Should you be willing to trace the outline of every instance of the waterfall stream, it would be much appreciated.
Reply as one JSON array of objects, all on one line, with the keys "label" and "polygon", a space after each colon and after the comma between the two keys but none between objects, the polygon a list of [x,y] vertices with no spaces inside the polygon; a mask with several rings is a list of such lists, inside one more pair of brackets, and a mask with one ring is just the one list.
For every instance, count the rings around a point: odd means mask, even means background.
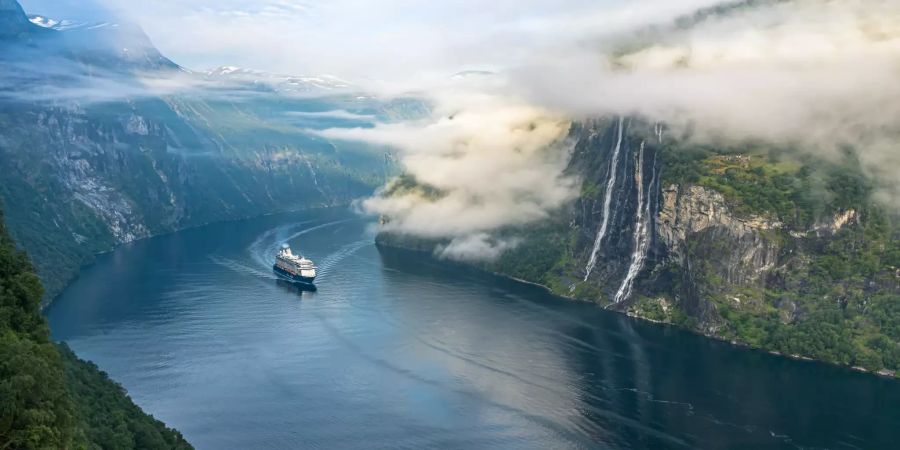
[{"label": "waterfall stream", "polygon": [[643,268],[650,245],[649,233],[651,226],[651,199],[657,183],[656,172],[656,158],[655,154],[652,167],[650,184],[647,191],[645,200],[643,184],[645,142],[641,142],[636,170],[635,179],[638,190],[638,207],[636,211],[634,238],[634,250],[631,256],[631,262],[626,275],[614,298],[614,303],[618,304],[631,296],[635,279]]},{"label": "waterfall stream", "polygon": [[601,226],[595,239],[590,258],[585,269],[585,273],[584,282],[588,279],[596,265],[598,254],[607,231],[609,220],[612,196],[616,180],[618,162],[623,138],[623,119],[621,116],[618,121],[618,132],[617,140],[610,165],[602,212],[602,219]]}]

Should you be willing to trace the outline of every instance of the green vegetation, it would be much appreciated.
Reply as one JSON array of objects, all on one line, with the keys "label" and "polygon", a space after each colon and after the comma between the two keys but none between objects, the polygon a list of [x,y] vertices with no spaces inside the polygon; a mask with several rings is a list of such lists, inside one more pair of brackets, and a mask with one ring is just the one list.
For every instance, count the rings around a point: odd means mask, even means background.
[{"label": "green vegetation", "polygon": [[721,149],[676,143],[664,148],[660,155],[664,165],[663,183],[685,185],[695,184],[713,189],[723,194],[734,212],[740,216],[758,215],[780,220],[789,227],[801,229],[811,226],[816,220],[840,210],[857,209],[868,204],[873,188],[861,169],[859,162],[852,152],[845,153],[842,161],[831,162],[794,153],[750,146]]},{"label": "green vegetation", "polygon": [[7,232],[0,214],[0,449],[187,449],[192,448],[178,432],[167,428],[160,422],[145,414],[128,398],[124,390],[93,365],[80,360],[65,346],[58,347],[50,341],[48,327],[39,310],[43,290],[40,282],[25,254],[17,249]]},{"label": "green vegetation", "polygon": [[[808,158],[793,152],[759,148],[751,144],[737,148],[723,149],[671,142],[659,155],[663,165],[663,185],[699,185],[722,193],[731,211],[738,216],[759,216],[782,222],[785,228],[766,231],[754,245],[768,244],[780,250],[779,263],[768,276],[753,282],[736,283],[726,280],[727,270],[742,271],[741,267],[727,267],[736,242],[728,237],[713,233],[689,237],[682,250],[691,256],[691,286],[686,286],[682,275],[687,270],[672,259],[656,268],[650,278],[639,283],[639,292],[626,307],[629,313],[652,320],[668,322],[760,348],[873,370],[900,370],[900,231],[896,219],[870,200],[873,189],[852,152],[835,161]],[[550,286],[555,292],[579,298],[604,301],[606,297],[597,283],[579,283],[571,277],[584,263],[573,259],[577,244],[566,224],[570,218],[562,217],[524,233],[524,244],[502,256],[490,269]],[[586,176],[581,191],[583,199],[598,195],[597,180]],[[836,233],[829,227],[836,214],[852,212]],[[684,302],[692,294],[699,304]]]},{"label": "green vegetation", "polygon": [[63,361],[69,393],[74,402],[77,420],[77,431],[79,440],[87,443],[86,447],[92,449],[173,449],[186,450],[192,448],[178,431],[167,428],[163,423],[146,414],[132,402],[123,388],[112,380],[93,363],[80,360],[68,347],[63,344],[58,347]]},{"label": "green vegetation", "polygon": [[393,178],[387,186],[382,194],[383,196],[388,197],[406,195],[416,195],[429,200],[438,200],[446,195],[443,191],[431,185],[423,183],[418,180],[412,175],[407,173],[403,173]]},{"label": "green vegetation", "polygon": [[[851,153],[837,163],[790,158],[777,155],[710,154],[698,151],[693,156],[675,155],[676,178],[722,192],[734,212],[740,215],[758,215],[779,220],[787,226],[786,230],[774,230],[764,238],[789,251],[782,258],[783,266],[772,273],[777,277],[764,284],[762,288],[729,284],[720,277],[720,256],[728,254],[731,241],[708,236],[688,242],[688,250],[695,256],[693,269],[699,296],[713,303],[725,324],[718,333],[723,337],[740,341],[756,347],[874,370],[900,370],[900,277],[897,272],[900,243],[895,218],[891,218],[882,207],[869,201],[873,188]],[[836,232],[824,226],[838,213],[853,210],[850,220]],[[801,238],[790,237],[787,230],[794,230]]]},{"label": "green vegetation", "polygon": [[567,246],[565,224],[558,221],[548,221],[536,227],[510,232],[511,236],[520,239],[520,244],[503,254],[495,261],[490,264],[489,270],[517,278],[546,285],[551,285],[555,278],[555,274],[559,273]]}]

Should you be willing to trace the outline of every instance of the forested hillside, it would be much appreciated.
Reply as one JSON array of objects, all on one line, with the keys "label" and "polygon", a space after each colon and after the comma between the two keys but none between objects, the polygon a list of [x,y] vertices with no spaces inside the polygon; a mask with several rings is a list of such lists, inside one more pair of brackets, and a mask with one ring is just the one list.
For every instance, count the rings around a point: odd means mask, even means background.
[{"label": "forested hillside", "polygon": [[10,237],[0,215],[0,448],[7,449],[187,449],[192,448],[177,431],[167,428],[164,424],[143,412],[131,400],[123,388],[110,379],[93,364],[79,359],[64,345],[58,346],[51,342],[46,321],[39,311],[43,288],[25,253],[19,251]]}]

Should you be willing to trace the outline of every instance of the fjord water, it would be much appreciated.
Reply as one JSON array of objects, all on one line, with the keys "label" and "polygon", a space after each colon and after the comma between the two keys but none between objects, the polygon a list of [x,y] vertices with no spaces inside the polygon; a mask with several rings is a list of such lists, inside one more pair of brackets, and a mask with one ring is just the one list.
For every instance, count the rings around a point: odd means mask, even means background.
[{"label": "fjord water", "polygon": [[[369,222],[341,209],[289,214],[215,225],[133,243],[103,256],[83,273],[47,311],[55,339],[65,340],[80,356],[94,361],[125,387],[136,402],[154,416],[179,429],[198,449],[377,448],[863,448],[890,448],[900,441],[900,382],[813,362],[797,361],[735,347],[664,326],[638,321],[590,305],[557,298],[533,287],[405,252],[378,250],[373,243]],[[317,292],[303,291],[276,280],[270,272],[275,250],[287,241],[321,266]]]}]

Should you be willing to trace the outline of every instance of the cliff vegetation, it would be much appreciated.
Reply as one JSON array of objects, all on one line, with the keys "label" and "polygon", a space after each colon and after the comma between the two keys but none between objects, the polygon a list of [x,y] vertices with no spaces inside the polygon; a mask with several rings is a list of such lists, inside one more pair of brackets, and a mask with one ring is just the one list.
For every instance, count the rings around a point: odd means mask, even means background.
[{"label": "cliff vegetation", "polygon": [[93,364],[79,359],[64,345],[51,343],[47,323],[38,310],[43,288],[26,255],[15,247],[0,216],[0,449],[189,449],[193,447],[176,431],[168,428],[161,422],[148,415],[132,402],[123,388],[109,378]]}]

